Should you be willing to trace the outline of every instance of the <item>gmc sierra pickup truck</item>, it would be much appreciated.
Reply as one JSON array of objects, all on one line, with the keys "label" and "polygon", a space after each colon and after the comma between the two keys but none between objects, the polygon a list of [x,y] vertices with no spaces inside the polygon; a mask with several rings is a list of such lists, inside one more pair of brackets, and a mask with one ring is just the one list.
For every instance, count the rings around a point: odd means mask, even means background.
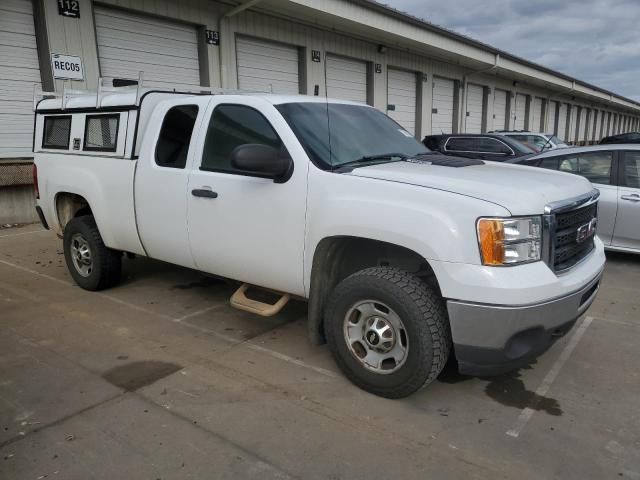
[{"label": "gmc sierra pickup truck", "polygon": [[[35,114],[34,169],[38,212],[42,223],[63,238],[66,262],[75,283],[88,290],[105,289],[118,283],[123,253],[146,256],[234,280],[242,285],[230,300],[233,306],[264,315],[276,314],[291,297],[308,300],[308,336],[314,344],[327,342],[339,367],[356,385],[374,394],[394,398],[406,396],[435,380],[452,354],[463,374],[498,374],[530,362],[573,326],[595,299],[605,260],[603,246],[595,234],[598,192],[584,178],[559,172],[442,155],[430,151],[390,118],[368,105],[303,96],[157,91],[133,87],[88,93],[71,93],[38,101]],[[275,304],[249,296],[248,287],[278,292]]]}]

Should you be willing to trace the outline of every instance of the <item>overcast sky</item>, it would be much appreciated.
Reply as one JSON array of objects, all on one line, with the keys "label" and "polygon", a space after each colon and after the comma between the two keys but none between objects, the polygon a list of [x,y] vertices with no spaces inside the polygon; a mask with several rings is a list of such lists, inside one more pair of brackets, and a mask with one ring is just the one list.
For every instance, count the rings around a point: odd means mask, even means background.
[{"label": "overcast sky", "polygon": [[390,6],[511,53],[630,98],[640,101],[640,0],[383,0]]}]

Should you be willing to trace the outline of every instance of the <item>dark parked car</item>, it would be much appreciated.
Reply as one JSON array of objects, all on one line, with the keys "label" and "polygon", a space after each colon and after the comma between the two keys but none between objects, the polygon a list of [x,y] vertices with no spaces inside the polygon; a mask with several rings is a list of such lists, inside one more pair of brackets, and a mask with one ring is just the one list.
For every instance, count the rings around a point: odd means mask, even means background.
[{"label": "dark parked car", "polygon": [[602,144],[621,144],[640,143],[640,133],[634,132],[627,133],[621,134],[605,137],[598,143]]},{"label": "dark parked car", "polygon": [[424,145],[431,150],[454,156],[488,160],[501,161],[532,155],[535,151],[519,142],[504,135],[484,134],[442,134],[436,135],[426,136],[423,141]]}]

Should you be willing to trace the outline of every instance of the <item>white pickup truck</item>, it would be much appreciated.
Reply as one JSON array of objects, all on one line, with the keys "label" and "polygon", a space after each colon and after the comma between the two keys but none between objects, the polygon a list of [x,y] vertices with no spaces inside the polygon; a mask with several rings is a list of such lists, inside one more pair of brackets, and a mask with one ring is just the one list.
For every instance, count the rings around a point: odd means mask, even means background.
[{"label": "white pickup truck", "polygon": [[[603,246],[595,234],[598,194],[585,178],[541,169],[441,156],[429,151],[400,126],[372,106],[303,96],[290,96],[164,92],[131,88],[108,92],[78,93],[41,100],[36,106],[34,143],[37,208],[42,223],[63,238],[67,266],[78,285],[89,290],[105,289],[118,283],[123,253],[146,256],[238,281],[243,285],[231,299],[232,305],[265,315],[277,313],[290,297],[308,300],[308,332],[312,343],[327,342],[340,368],[358,387],[389,398],[409,395],[435,379],[453,354],[461,372],[480,375],[500,373],[527,364],[568,331],[596,296],[605,261]],[[260,301],[246,293],[247,285],[278,292],[278,302]]]}]

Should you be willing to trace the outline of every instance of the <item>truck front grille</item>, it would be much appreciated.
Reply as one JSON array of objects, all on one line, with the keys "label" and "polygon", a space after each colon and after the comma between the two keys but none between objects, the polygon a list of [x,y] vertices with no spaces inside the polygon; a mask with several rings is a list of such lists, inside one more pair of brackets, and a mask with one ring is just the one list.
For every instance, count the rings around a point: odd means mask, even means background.
[{"label": "truck front grille", "polygon": [[555,219],[555,233],[552,238],[553,250],[552,261],[553,267],[556,272],[563,271],[568,269],[575,265],[588,255],[595,248],[595,234],[583,240],[580,239],[579,230],[589,224],[593,219],[597,217],[597,202],[590,205],[566,212],[556,214]]}]

